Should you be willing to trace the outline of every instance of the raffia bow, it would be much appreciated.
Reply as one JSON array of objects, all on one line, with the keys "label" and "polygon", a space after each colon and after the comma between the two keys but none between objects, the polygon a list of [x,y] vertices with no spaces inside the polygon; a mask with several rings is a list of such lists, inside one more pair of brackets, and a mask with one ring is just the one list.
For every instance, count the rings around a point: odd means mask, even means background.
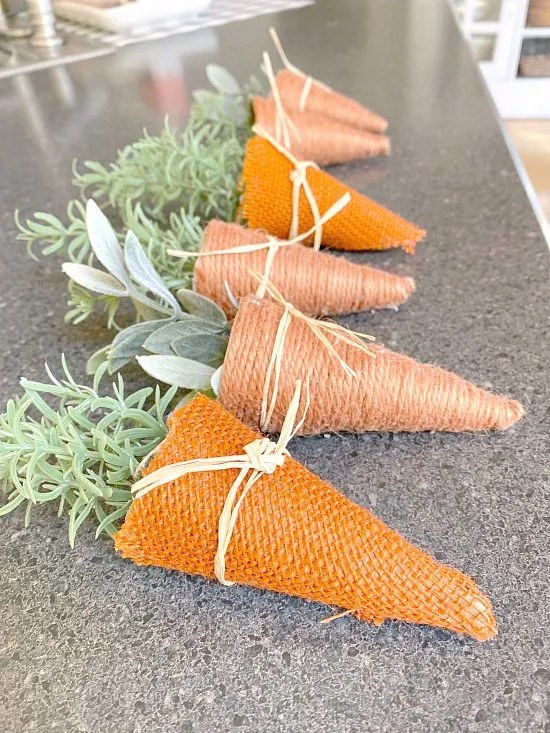
[{"label": "raffia bow", "polygon": [[228,493],[218,523],[218,542],[214,562],[214,574],[221,584],[230,586],[235,584],[225,578],[226,555],[242,503],[248,492],[262,476],[272,474],[282,465],[289,454],[286,446],[302,426],[309,406],[309,386],[306,384],[306,401],[302,417],[296,422],[302,391],[302,383],[299,379],[285,418],[277,443],[267,438],[259,438],[244,446],[243,453],[230,456],[212,457],[184,461],[161,467],[138,481],[132,489],[136,499],[140,499],[153,489],[175,481],[188,474],[195,473],[238,469],[239,473]]},{"label": "raffia bow", "polygon": [[289,234],[290,238],[297,237],[299,230],[299,212],[300,196],[302,188],[309,205],[315,226],[315,232],[313,246],[314,250],[319,250],[322,242],[322,228],[320,211],[313,191],[307,177],[307,172],[309,168],[320,169],[314,161],[303,161],[298,159],[285,147],[280,143],[266,130],[256,123],[252,128],[253,133],[269,142],[275,149],[287,158],[294,168],[290,174],[290,179],[293,185],[292,196],[292,215]]}]

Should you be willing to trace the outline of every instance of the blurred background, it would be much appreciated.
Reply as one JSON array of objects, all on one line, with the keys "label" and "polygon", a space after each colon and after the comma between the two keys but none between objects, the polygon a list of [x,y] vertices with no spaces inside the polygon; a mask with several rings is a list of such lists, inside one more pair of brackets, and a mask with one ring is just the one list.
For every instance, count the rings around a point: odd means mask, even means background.
[{"label": "blurred background", "polygon": [[[144,66],[140,91],[147,104],[170,114],[176,124],[184,120],[189,100],[188,85],[182,75],[182,33],[186,34],[186,65],[195,51],[203,61],[216,52],[217,40],[214,28],[234,21],[310,4],[313,0],[152,0],[0,0],[0,78],[12,75],[19,94],[24,94],[34,126],[39,130],[42,108],[36,103],[34,85],[22,72],[51,67],[59,93],[64,101],[74,96],[73,75],[66,70],[69,63],[103,55],[108,56],[121,74],[124,67]],[[447,0],[478,64],[503,125],[511,149],[523,164],[524,184],[532,187],[546,217],[550,220],[550,0]],[[162,53],[152,60],[150,51],[142,44],[146,40],[162,40]]]},{"label": "blurred background", "polygon": [[477,61],[493,100],[535,190],[546,217],[550,220],[550,0],[451,0],[455,15]]}]

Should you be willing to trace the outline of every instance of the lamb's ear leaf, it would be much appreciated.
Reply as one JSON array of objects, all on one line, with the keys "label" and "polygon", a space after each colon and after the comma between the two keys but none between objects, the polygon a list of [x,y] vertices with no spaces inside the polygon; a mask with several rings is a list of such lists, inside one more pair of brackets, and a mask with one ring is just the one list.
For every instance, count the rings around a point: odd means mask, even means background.
[{"label": "lamb's ear leaf", "polygon": [[177,291],[177,298],[186,311],[190,314],[215,324],[225,325],[227,321],[226,317],[222,309],[215,303],[211,300],[189,289],[183,288]]},{"label": "lamb's ear leaf", "polygon": [[180,311],[179,305],[176,299],[167,287],[152,265],[139,241],[136,236],[132,231],[128,231],[125,242],[124,257],[127,269],[131,276],[148,291],[158,296],[171,306],[176,313]]},{"label": "lamb's ear leaf", "polygon": [[86,210],[86,222],[88,235],[90,243],[96,257],[103,266],[115,277],[127,287],[130,281],[126,271],[122,249],[115,233],[109,221],[94,201],[90,199],[87,203]]},{"label": "lamb's ear leaf", "polygon": [[210,64],[206,66],[206,74],[209,81],[215,89],[223,94],[235,95],[239,95],[242,93],[241,86],[232,74],[224,67],[214,64]]},{"label": "lamb's ear leaf", "polygon": [[123,297],[128,295],[127,289],[119,280],[109,273],[87,265],[71,262],[67,262],[62,265],[63,272],[72,280],[79,285],[90,291],[104,295]]},{"label": "lamb's ear leaf", "polygon": [[210,388],[210,380],[215,371],[213,368],[196,361],[176,356],[153,355],[137,356],[138,362],[144,371],[155,379],[161,382],[187,389],[206,390]]},{"label": "lamb's ear leaf", "polygon": [[171,345],[172,351],[176,356],[180,356],[207,364],[215,368],[219,367],[224,361],[228,343],[228,338],[214,334],[199,334],[195,335],[181,336],[172,341]]},{"label": "lamb's ear leaf", "polygon": [[143,323],[135,324],[118,333],[109,348],[109,373],[113,373],[117,371],[125,365],[130,360],[140,353],[143,348],[143,344],[154,331],[160,328],[166,321],[158,320]]}]

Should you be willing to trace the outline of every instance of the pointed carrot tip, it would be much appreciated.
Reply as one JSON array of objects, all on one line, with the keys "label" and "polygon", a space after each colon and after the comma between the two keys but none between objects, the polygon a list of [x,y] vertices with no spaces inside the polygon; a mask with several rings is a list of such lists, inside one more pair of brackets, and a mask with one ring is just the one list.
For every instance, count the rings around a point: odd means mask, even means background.
[{"label": "pointed carrot tip", "polygon": [[525,410],[521,403],[515,400],[508,399],[503,401],[497,420],[496,429],[505,430],[509,428],[525,416]]},{"label": "pointed carrot tip", "polygon": [[409,277],[399,277],[399,275],[393,283],[392,292],[392,306],[397,306],[403,304],[408,299],[410,295],[416,291],[416,285],[414,280]]},{"label": "pointed carrot tip", "polygon": [[416,284],[413,278],[409,277],[404,277],[403,279],[404,289],[408,296],[416,291]]},{"label": "pointed carrot tip", "polygon": [[497,625],[491,605],[489,601],[479,590],[475,595],[468,596],[464,599],[470,603],[462,608],[463,615],[468,624],[467,632],[476,640],[482,642],[494,638],[497,634]]}]

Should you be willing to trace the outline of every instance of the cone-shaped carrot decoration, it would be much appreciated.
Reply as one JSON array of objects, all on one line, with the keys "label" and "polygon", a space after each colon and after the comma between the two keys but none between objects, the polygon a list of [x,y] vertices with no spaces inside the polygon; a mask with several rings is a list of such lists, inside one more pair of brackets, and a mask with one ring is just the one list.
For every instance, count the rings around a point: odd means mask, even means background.
[{"label": "cone-shaped carrot decoration", "polygon": [[387,120],[352,99],[333,90],[323,85],[313,82],[304,105],[300,103],[304,88],[305,82],[304,78],[287,69],[283,69],[276,75],[276,83],[282,100],[288,110],[293,109],[328,118],[359,130],[369,131],[373,133],[383,133],[387,130],[388,124]]},{"label": "cone-shaped carrot decoration", "polygon": [[[302,434],[312,434],[333,431],[470,431],[508,428],[525,414],[522,406],[516,401],[486,392],[454,374],[435,366],[421,364],[410,358],[387,350],[378,349],[375,358],[352,346],[340,343],[334,348],[355,374],[347,373],[321,343],[304,320],[292,317],[286,334],[274,410],[268,424],[262,426],[266,432],[279,431],[297,379],[309,378],[311,386],[311,405],[302,428]],[[263,299],[248,298],[243,300],[233,326],[225,361],[220,397],[222,404],[246,424],[255,427],[260,426],[265,384],[283,310],[281,304]],[[258,333],[262,334],[261,343],[257,337]]]},{"label": "cone-shaped carrot decoration", "polygon": [[[402,538],[365,509],[355,504],[288,456],[271,474],[264,473],[245,495],[225,554],[224,576],[228,581],[289,594],[345,608],[361,619],[380,625],[387,618],[446,628],[485,641],[496,634],[496,626],[489,601],[466,575],[443,565]],[[135,499],[115,540],[116,549],[125,557],[143,565],[154,565],[212,578],[219,545],[222,509],[240,470],[234,469],[188,473]],[[199,396],[171,417],[169,435],[159,448],[147,473],[181,461],[245,455],[245,449],[260,438],[216,403]]]},{"label": "cone-shaped carrot decoration", "polygon": [[[390,155],[390,141],[388,137],[356,129],[323,116],[297,110],[288,110],[286,113],[289,123],[290,150],[300,159],[313,161],[322,166],[382,155]],[[281,142],[278,132],[278,116],[277,107],[274,100],[257,96],[252,99],[255,121]]]},{"label": "cone-shaped carrot decoration", "polygon": [[[298,243],[278,248],[271,265],[269,277],[286,299],[308,315],[337,315],[357,311],[401,305],[415,289],[414,280],[363,265],[352,263],[343,258],[317,251]],[[257,291],[258,281],[251,272],[264,273],[267,265],[268,249],[198,257],[194,270],[194,290],[211,299],[223,308],[228,317],[234,317],[236,310],[228,291],[238,300]],[[213,220],[207,226],[204,233],[202,252],[213,252],[236,249],[245,245],[265,243],[269,239],[265,231],[246,229],[238,225]]]},{"label": "cone-shaped carrot decoration", "polygon": [[[424,231],[312,165],[294,163],[290,153],[285,154],[268,140],[256,135],[248,141],[244,158],[243,173],[244,192],[241,199],[241,214],[250,228],[265,229],[275,236],[286,239],[309,230],[315,223],[311,203],[304,189],[304,179],[309,186],[321,215],[347,191],[351,196],[351,200],[344,210],[327,222],[322,231],[322,243],[327,246],[345,250],[381,250],[399,246],[410,252],[414,251],[415,244],[425,235]],[[299,194],[299,206],[293,204],[293,195],[296,190]],[[297,232],[292,231],[296,217],[298,222]],[[313,236],[305,241],[310,244],[314,240]]]},{"label": "cone-shaped carrot decoration", "polygon": [[274,29],[270,28],[270,35],[285,67],[276,77],[276,81],[279,93],[286,107],[307,111],[334,119],[356,128],[382,134],[387,128],[388,124],[387,120],[350,98],[335,91],[322,82],[305,73],[290,62]]}]

